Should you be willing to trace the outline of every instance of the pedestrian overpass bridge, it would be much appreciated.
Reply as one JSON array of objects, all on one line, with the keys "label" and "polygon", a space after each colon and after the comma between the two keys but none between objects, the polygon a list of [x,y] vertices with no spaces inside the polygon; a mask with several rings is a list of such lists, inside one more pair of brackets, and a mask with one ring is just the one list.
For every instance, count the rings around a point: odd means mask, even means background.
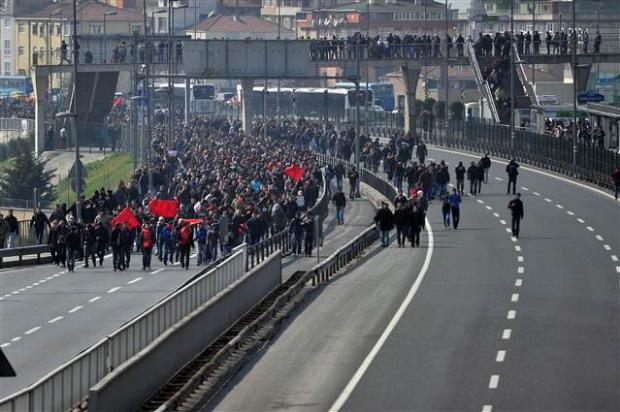
[{"label": "pedestrian overpass bridge", "polygon": [[[447,73],[447,66],[471,64],[483,103],[480,107],[488,107],[496,123],[501,121],[494,99],[483,75],[482,64],[488,64],[482,56],[476,56],[471,43],[467,43],[459,56],[454,49],[449,57],[445,57],[446,51],[443,47],[436,55],[412,56],[405,48],[414,46],[401,45],[402,53],[374,54],[368,45],[343,45],[347,52],[331,53],[320,53],[320,48],[312,40],[240,40],[212,39],[194,40],[181,36],[174,47],[168,47],[166,38],[154,37],[146,43],[139,37],[127,35],[116,35],[105,38],[98,36],[80,36],[80,49],[85,52],[78,64],[78,94],[80,103],[77,112],[78,133],[85,132],[88,121],[102,121],[110,109],[119,73],[129,73],[136,84],[143,79],[148,64],[149,75],[155,78],[168,78],[185,79],[188,86],[190,79],[224,79],[241,80],[242,90],[251,90],[255,80],[292,80],[361,79],[360,70],[361,65],[379,66],[390,71],[400,71],[406,88],[405,109],[405,129],[411,130],[416,115],[415,111],[416,89],[421,69],[425,66],[440,66]],[[73,73],[73,64],[61,65],[37,65],[32,68],[33,83],[35,87],[36,151],[42,151],[45,132],[45,109],[47,105],[50,74]],[[515,108],[526,108],[538,102],[535,92],[523,69],[525,64],[570,64],[572,55],[518,55],[515,78],[523,85],[516,92]],[[578,88],[584,90],[592,64],[620,62],[620,54],[612,43],[607,46],[600,54],[580,54],[576,55]],[[242,122],[247,125],[250,111],[242,101]]]}]

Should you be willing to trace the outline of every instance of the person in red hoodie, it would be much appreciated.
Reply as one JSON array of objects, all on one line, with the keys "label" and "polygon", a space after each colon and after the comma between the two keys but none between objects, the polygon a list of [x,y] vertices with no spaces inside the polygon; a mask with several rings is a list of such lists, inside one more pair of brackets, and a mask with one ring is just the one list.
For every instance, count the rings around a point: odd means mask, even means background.
[{"label": "person in red hoodie", "polygon": [[142,251],[143,270],[151,270],[151,262],[152,250],[155,243],[155,235],[148,221],[145,221],[141,230],[140,235],[139,243]]},{"label": "person in red hoodie", "polygon": [[183,222],[180,230],[178,236],[178,246],[180,254],[180,258],[181,266],[187,270],[189,266],[190,248],[194,248],[193,234],[191,228],[187,222]]}]

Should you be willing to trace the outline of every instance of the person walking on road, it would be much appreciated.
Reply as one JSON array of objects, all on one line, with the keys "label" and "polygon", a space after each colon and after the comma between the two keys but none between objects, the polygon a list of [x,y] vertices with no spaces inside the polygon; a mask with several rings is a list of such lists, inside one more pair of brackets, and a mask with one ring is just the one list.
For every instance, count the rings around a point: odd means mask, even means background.
[{"label": "person walking on road", "polygon": [[386,202],[382,202],[381,207],[377,212],[375,216],[374,221],[377,225],[380,231],[380,237],[383,247],[388,247],[390,242],[390,231],[392,230],[394,222],[393,215]]},{"label": "person walking on road", "polygon": [[489,157],[488,153],[484,153],[486,154],[481,158],[479,163],[483,170],[484,182],[488,184],[488,176],[491,165],[491,160]]},{"label": "person walking on road", "polygon": [[456,188],[458,192],[462,195],[464,194],[464,183],[466,172],[466,170],[461,160],[458,165],[455,169],[456,183]]},{"label": "person walking on road", "polygon": [[450,221],[451,207],[448,194],[441,197],[442,202],[442,206],[441,208],[442,216],[442,220],[444,225],[444,229],[450,229]]},{"label": "person walking on road", "polygon": [[511,218],[512,224],[511,222],[512,228],[512,236],[518,239],[520,230],[520,222],[524,217],[524,210],[523,203],[521,200],[521,193],[517,193],[515,198],[509,202],[508,207],[511,211],[512,219]]},{"label": "person walking on road", "polygon": [[334,174],[336,178],[336,185],[337,189],[342,191],[343,189],[343,180],[346,173],[346,171],[343,163],[339,162],[335,167],[334,170]]},{"label": "person walking on road", "polygon": [[153,231],[149,222],[145,221],[139,236],[139,244],[142,252],[142,256],[143,270],[151,270],[151,264],[152,250],[155,244],[155,235]]},{"label": "person walking on road", "polygon": [[428,151],[424,141],[420,141],[416,148],[416,155],[420,164],[423,164],[428,154]]},{"label": "person walking on road", "polygon": [[400,203],[396,203],[396,209],[394,212],[394,222],[396,227],[398,248],[405,246],[406,241],[409,234],[408,232],[409,228],[409,219],[410,209],[406,207],[404,203],[398,202]]},{"label": "person walking on road", "polygon": [[200,226],[196,231],[195,236],[195,241],[197,245],[198,250],[197,259],[197,267],[209,261],[209,251],[207,243],[208,231],[208,225],[203,221]]},{"label": "person walking on road", "polygon": [[18,243],[19,231],[19,224],[16,218],[13,213],[14,213],[13,209],[8,209],[8,215],[5,219],[9,226],[10,230],[9,229],[7,248],[13,248],[17,247]]},{"label": "person walking on road", "polygon": [[97,222],[94,227],[95,235],[95,250],[99,261],[99,265],[102,266],[103,264],[104,256],[107,249],[109,238],[108,232],[101,222]]},{"label": "person walking on road", "polygon": [[469,182],[470,186],[470,190],[469,191],[470,195],[474,196],[477,194],[478,184],[478,168],[473,161],[472,161],[470,165],[467,169],[467,178]]},{"label": "person walking on road", "polygon": [[620,165],[617,165],[614,169],[611,175],[615,187],[614,194],[616,200],[618,200],[618,196],[620,192]]},{"label": "person walking on road", "polygon": [[49,221],[46,215],[42,211],[39,206],[34,212],[30,222],[30,226],[31,230],[34,226],[34,229],[37,241],[37,244],[43,244],[43,238],[44,234],[45,226],[50,227]]},{"label": "person walking on road", "polygon": [[349,181],[349,186],[350,191],[349,193],[349,197],[352,201],[356,196],[357,190],[357,184],[359,177],[359,176],[355,168],[351,168],[347,176]]},{"label": "person walking on road", "polygon": [[453,228],[457,230],[459,225],[460,219],[460,211],[461,197],[455,187],[452,194],[449,197],[449,201],[452,217]]},{"label": "person walking on road", "polygon": [[95,231],[93,225],[90,223],[85,226],[83,230],[83,236],[84,258],[84,267],[87,268],[89,267],[89,258],[92,262],[93,267],[96,267],[96,255],[95,251],[96,243],[96,236]]},{"label": "person walking on road", "polygon": [[188,223],[183,222],[178,234],[178,241],[179,259],[181,263],[181,267],[187,270],[189,269],[190,248],[194,248],[193,235]]},{"label": "person walking on road", "polygon": [[82,246],[81,243],[81,237],[77,225],[72,225],[70,231],[67,236],[67,268],[69,272],[73,272],[75,269],[75,262],[80,252]]},{"label": "person walking on road", "polygon": [[512,187],[512,194],[515,195],[516,191],[516,186],[518,173],[519,164],[512,158],[509,163],[506,167],[506,172],[508,176],[507,193],[509,195]]},{"label": "person walking on road", "polygon": [[424,225],[425,220],[424,213],[421,208],[414,204],[411,212],[409,216],[410,218],[410,222],[409,226],[410,234],[411,247],[420,247],[420,233]]},{"label": "person walking on road", "polygon": [[2,214],[0,214],[0,249],[6,248],[5,247],[5,243],[10,231],[10,227],[8,223]]},{"label": "person walking on road", "polygon": [[337,190],[332,197],[332,201],[336,209],[336,219],[338,225],[344,225],[344,212],[346,205],[346,196],[341,190]]}]

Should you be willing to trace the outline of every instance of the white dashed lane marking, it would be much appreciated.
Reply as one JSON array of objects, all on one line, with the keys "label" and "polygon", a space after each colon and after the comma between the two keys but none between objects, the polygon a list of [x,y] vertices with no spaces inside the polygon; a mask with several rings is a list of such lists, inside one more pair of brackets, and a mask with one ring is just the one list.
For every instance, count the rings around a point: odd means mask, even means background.
[{"label": "white dashed lane marking", "polygon": [[577,221],[582,224],[586,223],[585,222],[583,219],[579,218],[577,218]]},{"label": "white dashed lane marking", "polygon": [[556,207],[559,209],[563,209],[564,207],[560,204],[556,204]]},{"label": "white dashed lane marking", "polygon": [[511,329],[504,329],[502,335],[502,339],[506,340],[510,339],[511,335]]},{"label": "white dashed lane marking", "polygon": [[52,324],[57,322],[63,319],[65,317],[61,316],[57,316],[59,317],[56,317],[48,321],[48,323]]},{"label": "white dashed lane marking", "polygon": [[11,343],[7,342],[8,343],[2,343],[4,344],[0,345],[0,348],[4,348],[10,346]]},{"label": "white dashed lane marking", "polygon": [[522,274],[525,272],[525,268],[523,266],[519,266],[517,269],[517,273]]},{"label": "white dashed lane marking", "polygon": [[521,189],[525,191],[529,191],[529,189],[525,187],[521,187]]},{"label": "white dashed lane marking", "polygon": [[565,212],[570,216],[574,216],[574,212],[570,211]]},{"label": "white dashed lane marking", "polygon": [[149,273],[152,275],[154,275],[161,272],[161,271],[165,270],[165,268],[162,268],[158,269]]},{"label": "white dashed lane marking", "polygon": [[595,235],[595,238],[600,241],[602,241],[605,239],[600,235]]},{"label": "white dashed lane marking", "polygon": [[590,226],[587,226],[586,228],[588,231],[593,232],[594,230],[595,229]]},{"label": "white dashed lane marking", "polygon": [[515,245],[514,247],[515,251],[519,252],[521,251],[521,247],[519,245]]},{"label": "white dashed lane marking", "polygon": [[136,278],[126,283],[128,284],[132,284],[137,282],[143,279],[142,277],[137,277],[139,278]]},{"label": "white dashed lane marking", "polygon": [[490,378],[489,384],[489,388],[491,389],[495,389],[498,387],[499,381],[499,375],[492,375]]},{"label": "white dashed lane marking", "polygon": [[512,294],[511,298],[511,302],[518,302],[519,300],[519,294],[517,293],[513,293],[515,294]]},{"label": "white dashed lane marking", "polygon": [[617,273],[620,273],[620,266],[616,266],[615,268]]},{"label": "white dashed lane marking", "polygon": [[482,409],[482,412],[492,412],[492,405],[484,405]]},{"label": "white dashed lane marking", "polygon": [[548,198],[545,198],[544,200],[549,203],[552,203],[552,200]]},{"label": "white dashed lane marking", "polygon": [[613,262],[617,262],[618,261],[618,257],[615,255],[611,255],[610,257]]},{"label": "white dashed lane marking", "polygon": [[603,247],[605,250],[610,251],[611,249],[611,248],[608,244],[604,244]]},{"label": "white dashed lane marking", "polygon": [[101,299],[101,297],[99,296],[92,298],[87,302],[92,303],[93,303]]},{"label": "white dashed lane marking", "polygon": [[505,225],[508,223],[506,221],[502,219],[503,220],[498,221],[501,223],[499,224]]},{"label": "white dashed lane marking", "polygon": [[521,287],[523,283],[523,280],[521,279],[516,279],[515,284],[516,287]]},{"label": "white dashed lane marking", "polygon": [[121,289],[121,287],[114,287],[107,291],[108,294],[113,293]]},{"label": "white dashed lane marking", "polygon": [[480,204],[484,204],[484,201],[480,199],[475,200]]},{"label": "white dashed lane marking", "polygon": [[508,318],[510,320],[515,319],[516,315],[516,311],[514,310],[509,310],[507,314],[507,320]]},{"label": "white dashed lane marking", "polygon": [[20,340],[21,340],[21,336],[18,336],[13,338],[12,337],[11,342],[16,342]]},{"label": "white dashed lane marking", "polygon": [[39,326],[37,326],[33,328],[28,330],[29,331],[24,332],[25,335],[29,335],[41,329],[41,327]]},{"label": "white dashed lane marking", "polygon": [[512,232],[511,228],[505,228],[506,232],[508,233],[512,233]]},{"label": "white dashed lane marking", "polygon": [[68,311],[68,313],[74,313],[82,309],[84,307],[82,306],[77,306],[73,308]]},{"label": "white dashed lane marking", "polygon": [[494,177],[494,179],[498,181],[502,181],[503,179],[499,177]]},{"label": "white dashed lane marking", "polygon": [[494,212],[493,215],[498,218],[499,216],[500,218],[500,214],[496,212]]},{"label": "white dashed lane marking", "polygon": [[518,256],[517,259],[517,261],[521,263],[524,262],[524,257],[522,256]]},{"label": "white dashed lane marking", "polygon": [[503,362],[505,359],[506,351],[504,350],[499,350],[497,353],[496,358],[496,362]]},{"label": "white dashed lane marking", "polygon": [[534,192],[532,193],[536,196],[541,196],[540,193],[536,192]]}]

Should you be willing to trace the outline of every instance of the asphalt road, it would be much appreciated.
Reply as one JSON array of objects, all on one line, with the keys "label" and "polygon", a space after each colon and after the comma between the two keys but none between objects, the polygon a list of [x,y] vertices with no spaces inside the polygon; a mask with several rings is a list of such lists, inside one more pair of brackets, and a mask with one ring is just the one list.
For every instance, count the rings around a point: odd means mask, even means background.
[{"label": "asphalt road", "polygon": [[[133,254],[130,270],[122,272],[112,270],[111,256],[106,257],[103,268],[76,268],[75,273],[69,273],[53,264],[0,270],[0,345],[18,374],[17,378],[0,378],[0,399],[29,385],[103,338],[176,290],[199,271],[193,254],[190,264],[190,270],[183,270],[179,265],[165,266],[154,257],[152,264],[152,271],[141,271],[141,255]],[[361,199],[348,203],[346,214],[353,216],[344,226],[335,226],[335,210],[330,206],[329,215],[324,224],[325,241],[319,255],[325,257],[367,227],[371,222],[374,212],[372,205],[366,200]],[[283,260],[285,278],[295,272],[316,265],[316,257],[288,257]]]},{"label": "asphalt road", "polygon": [[[289,410],[400,411],[620,411],[620,316],[619,307],[620,203],[601,193],[521,167],[518,184],[526,209],[519,240],[511,238],[504,166],[493,161],[490,180],[479,197],[466,197],[461,212],[461,227],[456,231],[443,229],[439,207],[434,201],[428,215],[433,230],[434,246],[430,251],[426,235],[421,249],[400,249],[393,245],[370,256],[366,262],[331,282],[303,309],[272,344],[243,369],[208,408],[223,411]],[[431,149],[430,158],[447,160],[452,169],[459,160],[469,163],[471,157]],[[428,252],[431,257],[427,272],[422,271]]]}]

